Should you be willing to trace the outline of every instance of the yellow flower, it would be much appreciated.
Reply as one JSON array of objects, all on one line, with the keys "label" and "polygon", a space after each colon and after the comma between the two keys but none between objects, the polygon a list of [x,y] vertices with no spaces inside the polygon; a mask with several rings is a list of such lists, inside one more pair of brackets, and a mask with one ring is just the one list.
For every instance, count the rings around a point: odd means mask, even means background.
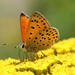
[{"label": "yellow flower", "polygon": [[23,62],[17,59],[11,58],[6,59],[4,60],[0,60],[0,75],[36,75],[34,74],[39,75],[45,75],[43,74],[47,75],[51,75],[49,74],[56,75],[75,75],[75,38],[71,38],[66,40],[60,41],[54,45],[52,46],[53,47],[47,50],[42,50],[42,52],[40,51],[35,54],[36,55],[38,56],[38,60],[36,57],[36,60],[32,61],[28,60],[25,59]]}]

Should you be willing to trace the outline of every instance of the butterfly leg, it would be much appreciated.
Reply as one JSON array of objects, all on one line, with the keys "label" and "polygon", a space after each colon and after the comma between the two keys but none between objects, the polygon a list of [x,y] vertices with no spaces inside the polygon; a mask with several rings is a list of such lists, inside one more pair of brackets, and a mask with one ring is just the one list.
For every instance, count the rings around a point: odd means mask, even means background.
[{"label": "butterfly leg", "polygon": [[21,61],[21,50],[19,48],[18,53],[18,57]]},{"label": "butterfly leg", "polygon": [[19,55],[18,59],[19,58],[21,62],[24,62],[25,57],[25,53],[19,49],[18,52],[18,57]]},{"label": "butterfly leg", "polygon": [[22,53],[22,58],[19,60],[22,62],[24,62],[24,53]]}]

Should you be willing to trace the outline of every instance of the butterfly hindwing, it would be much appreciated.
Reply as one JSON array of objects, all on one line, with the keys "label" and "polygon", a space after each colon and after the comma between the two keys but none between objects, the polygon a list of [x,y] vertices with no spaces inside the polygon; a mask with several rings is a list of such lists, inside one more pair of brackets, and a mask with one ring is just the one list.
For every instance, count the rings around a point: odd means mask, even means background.
[{"label": "butterfly hindwing", "polygon": [[52,28],[48,27],[46,28],[45,28],[39,32],[37,34],[32,40],[29,45],[28,48],[28,50],[35,52],[37,52],[39,50],[44,50],[52,46],[58,39],[59,35],[57,29],[50,27]]},{"label": "butterfly hindwing", "polygon": [[25,13],[21,13],[20,18],[20,22],[21,30],[22,42],[25,43],[26,31],[29,24],[29,17],[25,15],[23,14]]}]

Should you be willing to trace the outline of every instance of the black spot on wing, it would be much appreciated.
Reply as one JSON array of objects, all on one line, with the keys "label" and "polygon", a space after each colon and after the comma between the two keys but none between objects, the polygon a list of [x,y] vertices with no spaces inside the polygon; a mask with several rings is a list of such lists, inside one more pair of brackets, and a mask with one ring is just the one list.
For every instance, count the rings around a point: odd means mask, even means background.
[{"label": "black spot on wing", "polygon": [[37,26],[39,26],[38,23]]},{"label": "black spot on wing", "polygon": [[31,39],[31,37],[28,38]]},{"label": "black spot on wing", "polygon": [[46,23],[43,23],[44,26]]},{"label": "black spot on wing", "polygon": [[33,22],[33,20],[30,21]]},{"label": "black spot on wing", "polygon": [[37,37],[34,38],[37,39]]},{"label": "black spot on wing", "polygon": [[48,32],[48,30],[45,31]]},{"label": "black spot on wing", "polygon": [[34,44],[36,42],[34,39]]},{"label": "black spot on wing", "polygon": [[35,27],[31,26],[32,29],[35,29]]},{"label": "black spot on wing", "polygon": [[43,20],[40,21],[43,22]]},{"label": "black spot on wing", "polygon": [[38,21],[35,22],[38,23]]},{"label": "black spot on wing", "polygon": [[40,28],[42,27],[37,27]]},{"label": "black spot on wing", "polygon": [[46,44],[41,44],[44,45]]},{"label": "black spot on wing", "polygon": [[40,42],[42,41],[41,39]]},{"label": "black spot on wing", "polygon": [[30,35],[32,35],[32,32],[30,32]]}]

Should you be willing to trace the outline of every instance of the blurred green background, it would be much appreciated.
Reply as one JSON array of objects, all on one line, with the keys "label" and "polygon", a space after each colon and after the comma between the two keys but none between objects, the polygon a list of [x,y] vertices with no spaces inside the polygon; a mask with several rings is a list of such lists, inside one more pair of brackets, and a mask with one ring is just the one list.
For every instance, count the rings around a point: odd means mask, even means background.
[{"label": "blurred green background", "polygon": [[23,43],[21,41],[20,23],[20,13],[23,12],[29,15],[30,17],[34,11],[38,11],[42,13],[46,18],[49,22],[51,26],[56,27],[59,31],[60,35],[60,39],[58,40],[62,40],[68,38],[75,37],[75,0],[0,0],[0,44],[4,43],[8,43],[8,46],[4,46],[0,45],[0,59],[8,58],[9,57],[18,58],[18,51],[20,50],[13,47],[15,46],[19,43]]}]

